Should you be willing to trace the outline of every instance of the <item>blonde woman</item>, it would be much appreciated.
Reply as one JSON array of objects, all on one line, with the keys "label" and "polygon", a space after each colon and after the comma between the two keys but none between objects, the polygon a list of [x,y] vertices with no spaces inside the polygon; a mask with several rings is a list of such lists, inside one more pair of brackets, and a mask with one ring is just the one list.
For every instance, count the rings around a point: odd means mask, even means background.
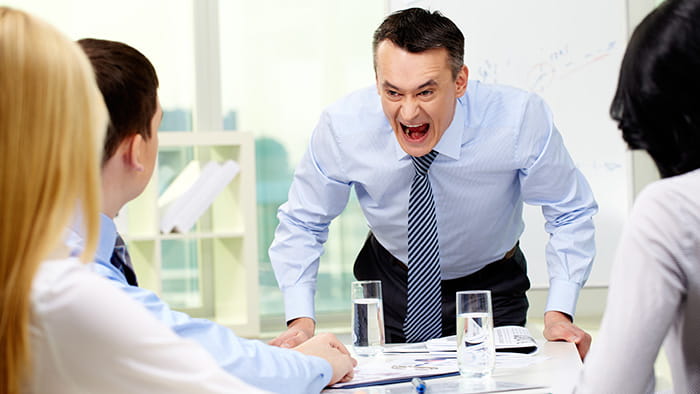
[{"label": "blonde woman", "polygon": [[[73,393],[77,392],[122,393],[145,392],[151,393],[260,392],[222,371],[203,349],[178,337],[118,290],[79,264],[94,254],[99,229],[99,156],[107,114],[90,65],[79,47],[48,25],[21,11],[0,6],[0,222],[0,392]],[[76,214],[80,211],[86,235],[82,258],[71,258],[63,239],[63,231]]]}]

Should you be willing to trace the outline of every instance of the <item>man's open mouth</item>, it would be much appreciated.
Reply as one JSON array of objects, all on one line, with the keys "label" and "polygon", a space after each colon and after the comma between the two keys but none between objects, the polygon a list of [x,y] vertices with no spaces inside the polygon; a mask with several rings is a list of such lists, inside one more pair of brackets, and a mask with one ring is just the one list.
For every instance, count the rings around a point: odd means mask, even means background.
[{"label": "man's open mouth", "polygon": [[429,129],[430,125],[429,123],[417,124],[413,125],[409,125],[401,123],[402,129],[406,136],[411,140],[417,140],[425,136]]}]

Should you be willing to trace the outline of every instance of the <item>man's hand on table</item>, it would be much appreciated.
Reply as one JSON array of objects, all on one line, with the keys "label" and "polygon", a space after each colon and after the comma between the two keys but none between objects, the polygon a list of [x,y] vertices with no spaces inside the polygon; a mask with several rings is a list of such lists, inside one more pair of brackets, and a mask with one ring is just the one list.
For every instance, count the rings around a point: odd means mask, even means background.
[{"label": "man's hand on table", "polygon": [[565,341],[575,343],[577,347],[580,356],[583,361],[591,345],[591,336],[587,333],[572,323],[569,317],[564,313],[556,311],[549,311],[545,313],[544,319],[545,327],[543,333],[544,338],[550,341]]},{"label": "man's hand on table", "polygon": [[315,323],[313,319],[306,317],[303,317],[292,320],[288,325],[288,329],[277,337],[267,343],[270,345],[286,348],[293,348],[303,343],[312,337],[313,337],[315,328]]},{"label": "man's hand on table", "polygon": [[315,336],[293,349],[308,355],[320,357],[329,362],[333,371],[333,375],[329,383],[329,385],[339,382],[346,382],[351,380],[354,376],[354,372],[353,368],[357,365],[357,361],[351,357],[349,352],[345,346],[339,341],[335,335],[328,333],[322,333]]},{"label": "man's hand on table", "polygon": [[324,359],[331,365],[333,372],[329,385],[339,382],[346,382],[352,379],[354,375],[353,367],[357,365],[356,360],[351,357],[349,352],[345,346],[333,334],[325,333],[313,336],[315,328],[315,323],[313,319],[306,317],[302,317],[292,320],[288,325],[288,329],[272,340],[268,344],[285,348],[289,348],[300,352],[307,355],[316,356]]}]

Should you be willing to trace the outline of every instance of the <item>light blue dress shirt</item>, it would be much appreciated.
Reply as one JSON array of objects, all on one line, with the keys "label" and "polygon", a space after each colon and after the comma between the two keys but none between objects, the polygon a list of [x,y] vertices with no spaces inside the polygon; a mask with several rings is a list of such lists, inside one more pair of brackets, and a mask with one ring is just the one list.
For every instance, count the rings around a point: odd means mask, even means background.
[{"label": "light blue dress shirt", "polygon": [[[439,154],[430,168],[430,180],[436,206],[442,279],[446,280],[466,276],[503,257],[516,244],[524,229],[522,214],[523,203],[541,206],[550,238],[546,246],[546,257],[550,279],[550,288],[546,310],[562,311],[573,316],[579,292],[589,275],[595,253],[593,216],[597,211],[597,206],[587,181],[573,163],[553,122],[549,108],[537,95],[513,88],[470,81],[465,96],[457,100],[453,121],[435,147]],[[350,191],[354,189],[370,229],[381,244],[400,261],[407,262],[407,217],[409,190],[414,170],[409,156],[402,150],[384,113],[375,86],[355,92],[333,104],[324,111],[312,135],[308,149],[297,168],[287,201],[278,211],[279,225],[269,252],[277,280],[284,295],[287,321],[301,316],[314,317],[314,294],[319,263],[330,222],[342,212],[348,202]]]},{"label": "light blue dress shirt", "polygon": [[[109,280],[135,300],[143,305],[157,318],[169,326],[178,335],[195,341],[204,347],[227,372],[252,385],[275,393],[318,393],[328,384],[332,376],[332,369],[329,363],[322,358],[304,355],[298,351],[271,346],[259,341],[239,338],[230,329],[205,319],[192,318],[186,314],[173,310],[153,292],[144,288],[129,285],[123,273],[113,266],[110,261],[117,234],[114,222],[102,213],[100,238],[93,267],[96,272]],[[67,243],[74,248],[80,244],[73,239]]]}]

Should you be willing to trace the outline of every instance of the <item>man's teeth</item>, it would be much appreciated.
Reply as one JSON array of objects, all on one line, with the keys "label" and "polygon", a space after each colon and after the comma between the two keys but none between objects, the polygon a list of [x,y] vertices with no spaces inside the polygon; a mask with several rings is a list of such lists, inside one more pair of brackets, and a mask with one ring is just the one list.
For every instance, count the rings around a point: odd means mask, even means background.
[{"label": "man's teeth", "polygon": [[417,128],[423,125],[421,124],[412,125],[406,124],[402,124],[404,133],[407,135],[410,135],[411,133],[411,128]]}]

